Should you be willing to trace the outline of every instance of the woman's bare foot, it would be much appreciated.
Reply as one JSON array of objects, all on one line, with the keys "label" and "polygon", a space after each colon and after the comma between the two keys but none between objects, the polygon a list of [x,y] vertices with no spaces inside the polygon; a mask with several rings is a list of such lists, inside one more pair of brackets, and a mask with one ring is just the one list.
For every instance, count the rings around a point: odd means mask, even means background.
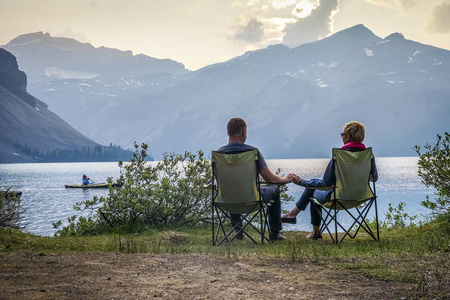
[{"label": "woman's bare foot", "polygon": [[321,234],[320,233],[320,226],[313,226],[313,230],[310,234],[306,236],[306,238],[311,239],[317,239],[322,238]]},{"label": "woman's bare foot", "polygon": [[309,239],[316,238],[314,237],[318,234],[316,233],[312,232],[305,237]]}]

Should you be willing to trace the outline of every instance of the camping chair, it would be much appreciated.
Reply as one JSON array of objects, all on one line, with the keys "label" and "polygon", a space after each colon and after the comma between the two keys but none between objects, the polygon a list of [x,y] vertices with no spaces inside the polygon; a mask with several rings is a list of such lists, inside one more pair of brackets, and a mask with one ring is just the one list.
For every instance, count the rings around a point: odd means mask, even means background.
[{"label": "camping chair", "polygon": [[[316,209],[320,212],[320,206],[324,211],[326,216],[321,215],[322,223],[319,236],[326,230],[334,243],[338,244],[342,242],[347,235],[351,238],[355,238],[361,228],[375,240],[379,242],[379,232],[377,202],[376,191],[371,172],[372,148],[368,148],[364,150],[355,152],[334,148],[332,152],[335,167],[336,185],[327,189],[333,189],[330,200],[326,203],[322,204],[318,202],[315,198],[311,198],[311,205],[315,205]],[[367,223],[366,216],[374,205],[376,221],[376,236]],[[351,224],[348,228],[342,225],[342,219],[338,220],[338,214],[340,211],[345,212],[350,216]],[[338,241],[338,227],[344,231],[344,235]],[[330,230],[330,224],[334,221],[334,237]],[[353,227],[354,233],[351,232]]]},{"label": "camping chair", "polygon": [[[235,154],[224,154],[214,151],[212,153],[212,223],[213,245],[219,245],[225,241],[230,242],[239,236],[245,235],[255,243],[257,243],[246,231],[247,228],[255,230],[261,237],[261,243],[263,244],[265,240],[271,243],[270,234],[270,230],[268,225],[267,208],[259,191],[261,184],[258,171],[258,158],[257,149]],[[242,222],[232,225],[231,231],[226,231],[228,220],[231,221],[231,214],[241,215]],[[269,237],[265,237],[267,232]]]}]

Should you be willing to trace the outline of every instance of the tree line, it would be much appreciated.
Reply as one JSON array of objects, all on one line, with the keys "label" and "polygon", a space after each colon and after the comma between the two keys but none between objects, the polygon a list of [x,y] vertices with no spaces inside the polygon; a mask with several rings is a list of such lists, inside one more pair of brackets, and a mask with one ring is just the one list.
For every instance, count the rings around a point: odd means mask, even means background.
[{"label": "tree line", "polygon": [[[58,148],[53,150],[41,151],[26,145],[22,145],[15,142],[14,147],[18,150],[19,154],[29,156],[38,162],[109,162],[126,161],[130,160],[133,156],[134,151],[122,148],[120,145],[111,144],[108,146],[97,145],[84,147],[79,149],[62,149]],[[152,161],[153,157],[149,155],[146,160]]]}]

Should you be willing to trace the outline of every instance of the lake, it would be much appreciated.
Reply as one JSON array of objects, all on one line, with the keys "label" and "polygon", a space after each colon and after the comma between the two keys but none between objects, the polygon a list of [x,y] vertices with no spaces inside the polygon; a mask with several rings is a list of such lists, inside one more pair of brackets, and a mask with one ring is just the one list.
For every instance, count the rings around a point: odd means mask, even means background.
[{"label": "lake", "polygon": [[[80,184],[82,175],[85,174],[97,183],[105,182],[109,176],[116,180],[120,175],[120,170],[117,163],[37,163],[35,164],[0,164],[0,190],[10,188],[17,191],[22,191],[22,205],[26,210],[22,223],[27,224],[26,231],[34,234],[46,236],[55,234],[52,223],[61,220],[67,225],[67,218],[75,214],[87,216],[87,212],[74,212],[73,205],[77,202],[91,199],[95,196],[108,196],[108,189],[65,189],[64,184]],[[420,205],[421,201],[425,200],[427,195],[434,197],[433,189],[427,189],[422,183],[417,174],[417,157],[376,158],[379,177],[376,187],[378,198],[379,219],[384,220],[390,202],[396,207],[401,201],[406,203],[405,210],[409,215],[419,214],[420,220],[425,220],[428,211]],[[266,161],[273,172],[278,168],[282,168],[283,173],[295,173],[305,179],[321,178],[329,159],[282,159]],[[307,231],[311,228],[308,210],[299,214],[296,225],[285,225],[283,230],[296,230]],[[287,193],[298,199],[304,188],[294,184],[289,184]],[[294,201],[283,205],[283,209],[291,209],[294,205]],[[369,214],[368,218],[373,219],[374,214]]]}]

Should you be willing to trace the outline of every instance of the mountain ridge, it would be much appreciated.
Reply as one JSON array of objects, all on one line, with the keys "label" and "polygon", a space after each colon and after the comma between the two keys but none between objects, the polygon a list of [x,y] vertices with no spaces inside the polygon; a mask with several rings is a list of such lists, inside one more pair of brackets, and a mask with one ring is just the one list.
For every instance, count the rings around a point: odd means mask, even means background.
[{"label": "mountain ridge", "polygon": [[[353,120],[364,122],[367,130],[367,144],[373,146],[376,156],[415,156],[412,146],[432,141],[436,134],[449,128],[450,98],[450,51],[408,40],[396,33],[380,38],[361,23],[319,41],[290,48],[280,44],[249,52],[224,62],[211,65],[198,70],[173,74],[168,71],[163,75],[141,75],[118,68],[113,74],[105,74],[89,79],[61,79],[31,84],[30,89],[73,126],[95,140],[113,142],[128,148],[134,141],[147,143],[156,159],[161,157],[161,153],[174,151],[181,152],[201,149],[208,152],[226,143],[226,123],[230,117],[242,116],[249,125],[249,143],[259,147],[267,158],[303,158],[330,157],[330,148],[340,146],[339,134],[344,123]],[[87,123],[79,122],[84,117]]]}]

